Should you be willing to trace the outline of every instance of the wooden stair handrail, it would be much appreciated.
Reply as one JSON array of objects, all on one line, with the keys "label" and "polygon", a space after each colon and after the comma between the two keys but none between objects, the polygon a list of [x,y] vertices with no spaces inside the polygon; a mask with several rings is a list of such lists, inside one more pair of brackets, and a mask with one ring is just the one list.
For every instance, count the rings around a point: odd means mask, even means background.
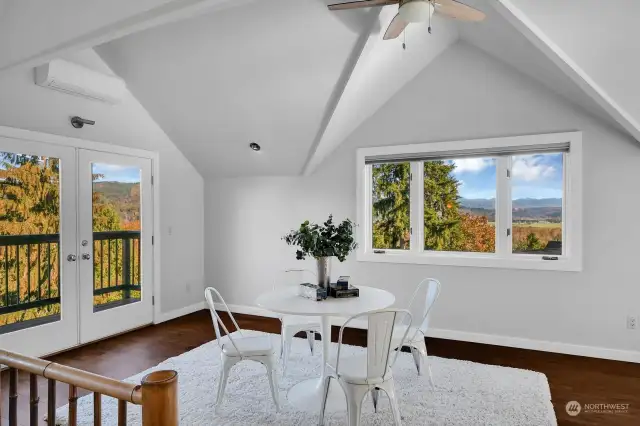
[{"label": "wooden stair handrail", "polygon": [[141,386],[124,382],[89,372],[66,366],[57,363],[4,350],[0,350],[0,364],[15,368],[20,371],[24,371],[65,383],[94,392],[112,397],[120,400],[124,400],[138,405],[142,405],[142,395]]},{"label": "wooden stair handrail", "polygon": [[[48,384],[47,425],[52,426],[56,425],[56,381],[69,384],[69,426],[77,426],[77,389],[81,388],[93,392],[94,425],[98,426],[102,424],[101,407],[102,394],[118,399],[118,426],[126,426],[127,416],[127,402],[142,406],[142,426],[178,426],[179,421],[178,404],[178,373],[172,370],[164,371],[155,371],[143,377],[140,385],[128,383],[41,359],[0,349],[0,363],[9,367],[9,424],[13,426],[17,425],[18,371],[29,372],[30,396],[30,424],[34,425],[39,423],[38,406],[39,401],[37,375],[47,379]],[[3,404],[0,399],[0,409]]]}]

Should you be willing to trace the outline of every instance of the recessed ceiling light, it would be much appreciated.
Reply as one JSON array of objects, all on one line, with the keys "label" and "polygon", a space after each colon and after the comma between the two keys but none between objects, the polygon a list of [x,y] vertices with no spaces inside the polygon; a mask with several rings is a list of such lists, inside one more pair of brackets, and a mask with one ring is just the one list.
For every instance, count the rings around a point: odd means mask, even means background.
[{"label": "recessed ceiling light", "polygon": [[249,144],[249,147],[254,151],[260,151],[261,149],[260,145],[254,142],[253,142]]}]

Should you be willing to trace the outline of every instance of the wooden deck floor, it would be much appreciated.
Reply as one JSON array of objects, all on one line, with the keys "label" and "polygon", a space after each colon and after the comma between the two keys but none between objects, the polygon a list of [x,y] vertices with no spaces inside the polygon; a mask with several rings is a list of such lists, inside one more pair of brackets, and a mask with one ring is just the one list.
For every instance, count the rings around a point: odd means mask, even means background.
[{"label": "wooden deck floor", "polygon": [[[428,344],[430,355],[533,370],[546,374],[550,384],[554,407],[559,425],[603,425],[607,426],[640,425],[640,365],[627,363],[478,344],[439,339],[429,339]],[[123,379],[155,365],[170,357],[181,354],[213,339],[214,335],[208,311],[202,311],[155,326],[147,327],[50,357],[52,361],[119,379]],[[565,411],[565,403],[573,400],[589,404],[612,403],[630,404],[628,414],[604,414],[582,413],[575,417],[568,416]],[[279,333],[279,324],[278,320],[237,314],[236,318],[243,328]],[[21,375],[19,382],[19,425],[28,425],[28,375]],[[2,375],[2,425],[9,424],[4,417],[8,412],[8,375],[5,371]],[[345,343],[362,345],[365,341],[365,331],[353,330],[345,335]],[[40,418],[47,410],[46,381],[42,378],[39,383],[40,395]],[[60,406],[67,404],[67,385],[58,384],[56,404]],[[334,327],[332,341],[337,340],[337,328]]]}]

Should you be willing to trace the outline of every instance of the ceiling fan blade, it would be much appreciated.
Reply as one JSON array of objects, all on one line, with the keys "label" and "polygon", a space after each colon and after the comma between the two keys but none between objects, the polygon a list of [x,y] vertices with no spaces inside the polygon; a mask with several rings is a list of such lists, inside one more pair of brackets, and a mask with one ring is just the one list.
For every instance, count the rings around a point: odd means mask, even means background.
[{"label": "ceiling fan blade", "polygon": [[401,19],[398,13],[393,19],[390,24],[384,35],[383,39],[388,40],[397,38],[402,33],[409,23]]},{"label": "ceiling fan blade", "polygon": [[383,6],[387,5],[398,4],[400,0],[362,0],[358,1],[352,1],[343,3],[328,5],[329,10],[345,10],[363,8],[378,6]]},{"label": "ceiling fan blade", "polygon": [[483,12],[454,0],[435,0],[436,6],[436,12],[451,18],[463,21],[469,21],[476,22],[484,20],[486,16]]}]

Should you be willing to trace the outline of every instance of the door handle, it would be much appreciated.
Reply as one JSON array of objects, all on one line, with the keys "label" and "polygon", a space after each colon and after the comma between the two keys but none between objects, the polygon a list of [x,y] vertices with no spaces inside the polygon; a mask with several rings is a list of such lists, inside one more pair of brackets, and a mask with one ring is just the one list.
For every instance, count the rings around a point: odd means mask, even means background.
[{"label": "door handle", "polygon": [[75,254],[69,254],[67,257],[67,261],[72,262],[76,261],[77,257]]},{"label": "door handle", "polygon": [[82,259],[85,260],[89,260],[91,257],[89,253],[83,253],[82,255]]}]

